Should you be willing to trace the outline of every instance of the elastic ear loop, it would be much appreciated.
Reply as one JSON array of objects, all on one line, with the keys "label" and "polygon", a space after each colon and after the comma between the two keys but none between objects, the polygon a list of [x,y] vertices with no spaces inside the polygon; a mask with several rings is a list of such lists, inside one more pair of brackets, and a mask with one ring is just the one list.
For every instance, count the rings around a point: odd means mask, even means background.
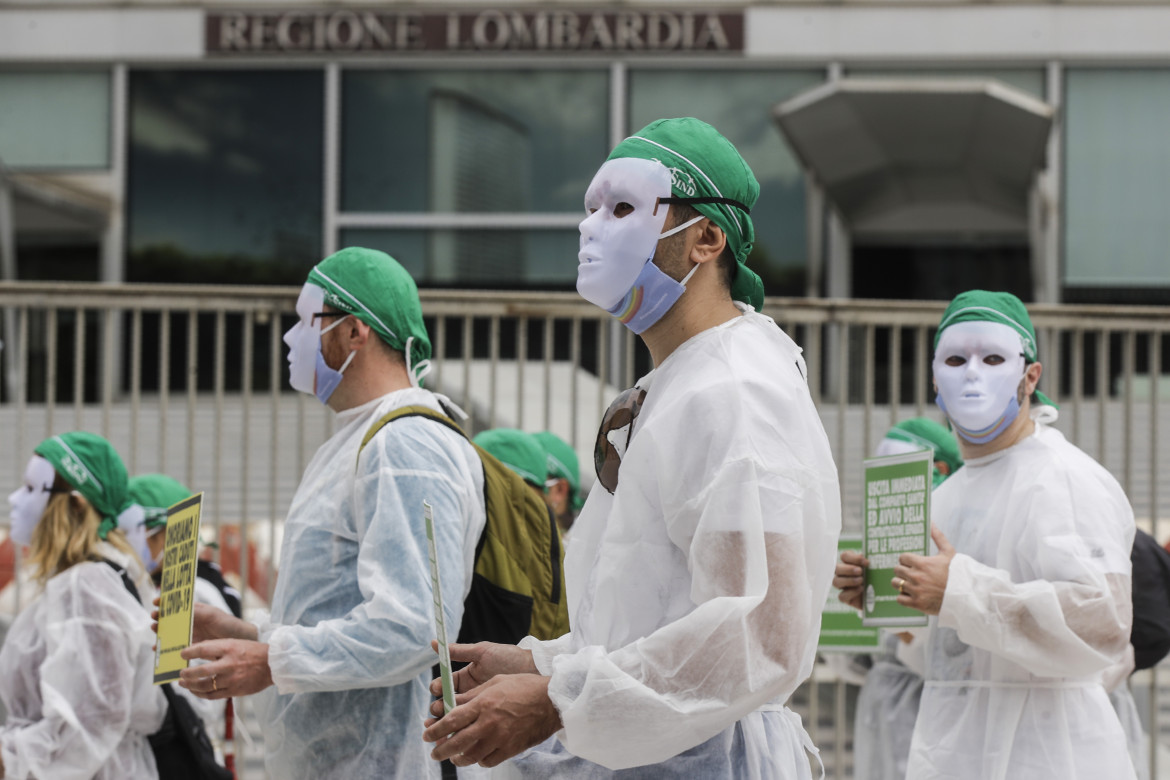
[{"label": "elastic ear loop", "polygon": [[701,220],[707,217],[700,215],[667,231],[660,234],[659,240],[669,237],[685,229]]},{"label": "elastic ear loop", "polygon": [[[659,235],[659,240],[673,235],[685,229],[701,220],[707,217],[700,215]],[[687,283],[699,268],[700,264],[696,263],[693,268],[689,271],[681,281],[680,284],[685,287]]]},{"label": "elastic ear loop", "polygon": [[[351,314],[346,314],[346,315],[338,319],[326,328],[320,330],[320,336],[321,336],[340,325],[344,320],[353,315]],[[356,355],[356,351],[351,351],[348,356],[338,370],[338,374],[343,374],[346,369]]]}]

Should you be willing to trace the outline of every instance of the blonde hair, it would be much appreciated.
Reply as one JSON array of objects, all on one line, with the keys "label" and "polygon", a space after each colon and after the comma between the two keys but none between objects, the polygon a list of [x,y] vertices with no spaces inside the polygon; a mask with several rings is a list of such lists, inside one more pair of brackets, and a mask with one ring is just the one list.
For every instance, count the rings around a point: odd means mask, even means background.
[{"label": "blonde hair", "polygon": [[[58,493],[53,495],[33,532],[30,559],[34,579],[42,585],[50,578],[78,563],[103,560],[99,548],[101,541],[98,532],[101,518],[91,504],[77,493]],[[106,541],[123,553],[133,558],[138,557],[121,530],[114,529],[108,535]]]}]

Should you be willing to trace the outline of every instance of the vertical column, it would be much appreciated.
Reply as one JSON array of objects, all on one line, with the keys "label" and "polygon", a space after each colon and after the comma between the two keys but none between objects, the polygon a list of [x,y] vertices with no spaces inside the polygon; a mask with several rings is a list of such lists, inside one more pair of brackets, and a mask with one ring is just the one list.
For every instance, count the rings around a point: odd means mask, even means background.
[{"label": "vertical column", "polygon": [[125,281],[125,249],[124,218],[126,203],[126,167],[128,96],[128,69],[125,63],[117,63],[111,69],[110,144],[110,185],[111,206],[103,238],[99,277],[102,282],[115,283]]},{"label": "vertical column", "polygon": [[[611,148],[617,145],[630,133],[628,111],[628,69],[624,62],[617,61],[611,64],[610,73],[610,144]],[[607,374],[619,388],[632,384],[637,377],[625,376],[622,369],[626,362],[627,341],[624,337],[627,329],[614,318],[606,318],[601,326],[609,341],[608,352],[609,364]]]},{"label": "vertical column", "polygon": [[[15,250],[15,230],[11,195],[5,167],[0,159],[0,280],[15,280],[17,273]],[[4,313],[2,338],[7,342],[7,349],[4,348],[4,342],[0,342],[0,355],[3,359],[3,397],[9,399],[13,397],[17,388],[21,386],[20,374],[21,368],[16,359],[15,347],[16,341],[14,309],[5,307]]]},{"label": "vertical column", "polygon": [[1042,303],[1059,303],[1061,298],[1061,286],[1059,272],[1062,248],[1063,174],[1063,65],[1059,62],[1050,62],[1047,67],[1046,96],[1055,113],[1046,151],[1047,169],[1038,175],[1031,204],[1029,219],[1032,238],[1032,258],[1034,301]]},{"label": "vertical column", "polygon": [[820,298],[824,287],[825,264],[824,258],[825,195],[823,189],[811,172],[806,171],[804,176],[806,193],[806,219],[807,263],[805,296],[811,299]]},{"label": "vertical column", "polygon": [[[111,204],[102,240],[99,278],[102,283],[122,283],[126,277],[125,217],[127,205],[126,195],[129,97],[128,92],[128,66],[124,63],[116,63],[111,69],[110,110],[110,160],[109,181]],[[101,355],[114,382],[111,390],[114,397],[121,396],[122,367],[124,363],[123,334],[123,311],[111,311],[110,333],[105,345],[109,350]]]},{"label": "vertical column", "polygon": [[326,257],[334,253],[338,249],[337,220],[339,205],[339,161],[341,93],[340,66],[337,62],[330,62],[325,66],[324,83],[324,100],[323,181],[323,219],[322,256]]}]

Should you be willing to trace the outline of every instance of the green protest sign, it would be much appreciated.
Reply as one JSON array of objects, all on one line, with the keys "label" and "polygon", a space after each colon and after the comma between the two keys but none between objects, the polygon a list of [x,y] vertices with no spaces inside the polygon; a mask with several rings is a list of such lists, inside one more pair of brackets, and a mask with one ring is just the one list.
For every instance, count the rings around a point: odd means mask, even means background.
[{"label": "green protest sign", "polygon": [[892,585],[893,569],[902,553],[925,555],[930,553],[930,498],[932,483],[933,453],[929,449],[917,452],[865,460],[865,482],[864,551],[870,565],[867,571],[862,620],[864,626],[921,626],[927,624],[927,617],[923,613],[897,603],[898,589]]},{"label": "green protest sign", "polygon": [[[839,589],[831,587],[823,610],[818,650],[830,652],[876,652],[879,648],[879,629],[864,626],[859,612],[838,600]],[[857,535],[843,535],[838,541],[838,561],[843,550],[861,551],[863,547],[863,538]]]}]

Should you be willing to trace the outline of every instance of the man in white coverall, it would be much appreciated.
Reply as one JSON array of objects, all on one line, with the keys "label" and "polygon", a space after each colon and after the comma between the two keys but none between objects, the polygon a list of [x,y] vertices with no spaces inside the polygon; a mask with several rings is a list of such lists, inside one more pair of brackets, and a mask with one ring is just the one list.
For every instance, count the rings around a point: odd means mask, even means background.
[{"label": "man in white coverall", "polygon": [[456,647],[453,656],[472,663],[457,674],[458,707],[425,730],[426,740],[438,743],[431,757],[493,766],[535,745],[500,771],[525,777],[808,778],[810,738],[784,702],[811,671],[840,528],[839,486],[828,443],[809,393],[801,351],[773,321],[752,309],[763,301],[760,279],[743,265],[754,235],[749,213],[758,196],[759,185],[737,150],[710,125],[688,118],[657,121],[618,145],[594,178],[586,194],[577,287],[582,296],[611,313],[644,339],[657,368],[611,405],[598,436],[598,480],[575,524],[565,563],[572,632],[551,642],[525,638],[518,648],[484,644]]},{"label": "man in white coverall", "polygon": [[182,671],[181,684],[207,698],[217,699],[263,692],[256,702],[264,733],[267,774],[276,778],[401,779],[439,777],[440,766],[429,759],[418,729],[428,709],[435,623],[422,501],[432,504],[448,626],[459,626],[477,542],[485,522],[482,463],[467,439],[445,426],[417,416],[389,423],[361,449],[364,434],[385,414],[404,405],[422,405],[441,412],[440,397],[418,386],[431,354],[416,287],[404,269],[387,254],[349,247],[320,262],[310,273],[296,306],[301,320],[287,333],[292,387],[313,394],[337,413],[337,431],[314,455],[293,498],[285,526],[278,579],[270,619],[254,625],[198,604],[195,630],[198,643],[183,651],[184,657],[211,661]]},{"label": "man in white coverall", "polygon": [[[933,374],[939,405],[959,435],[965,466],[932,493],[932,522],[936,556],[902,555],[892,584],[902,591],[897,601],[930,615],[924,687],[906,775],[909,780],[943,778],[959,780],[1114,780],[1134,777],[1125,736],[1102,683],[1131,660],[1128,646],[1131,620],[1130,551],[1134,536],[1133,512],[1118,483],[1098,464],[1047,425],[1056,418],[1056,409],[1036,387],[1041,375],[1034,330],[1023,304],[1014,295],[976,290],[957,295],[945,312],[936,336]],[[843,552],[834,580],[844,602],[861,606],[863,557]]]}]

